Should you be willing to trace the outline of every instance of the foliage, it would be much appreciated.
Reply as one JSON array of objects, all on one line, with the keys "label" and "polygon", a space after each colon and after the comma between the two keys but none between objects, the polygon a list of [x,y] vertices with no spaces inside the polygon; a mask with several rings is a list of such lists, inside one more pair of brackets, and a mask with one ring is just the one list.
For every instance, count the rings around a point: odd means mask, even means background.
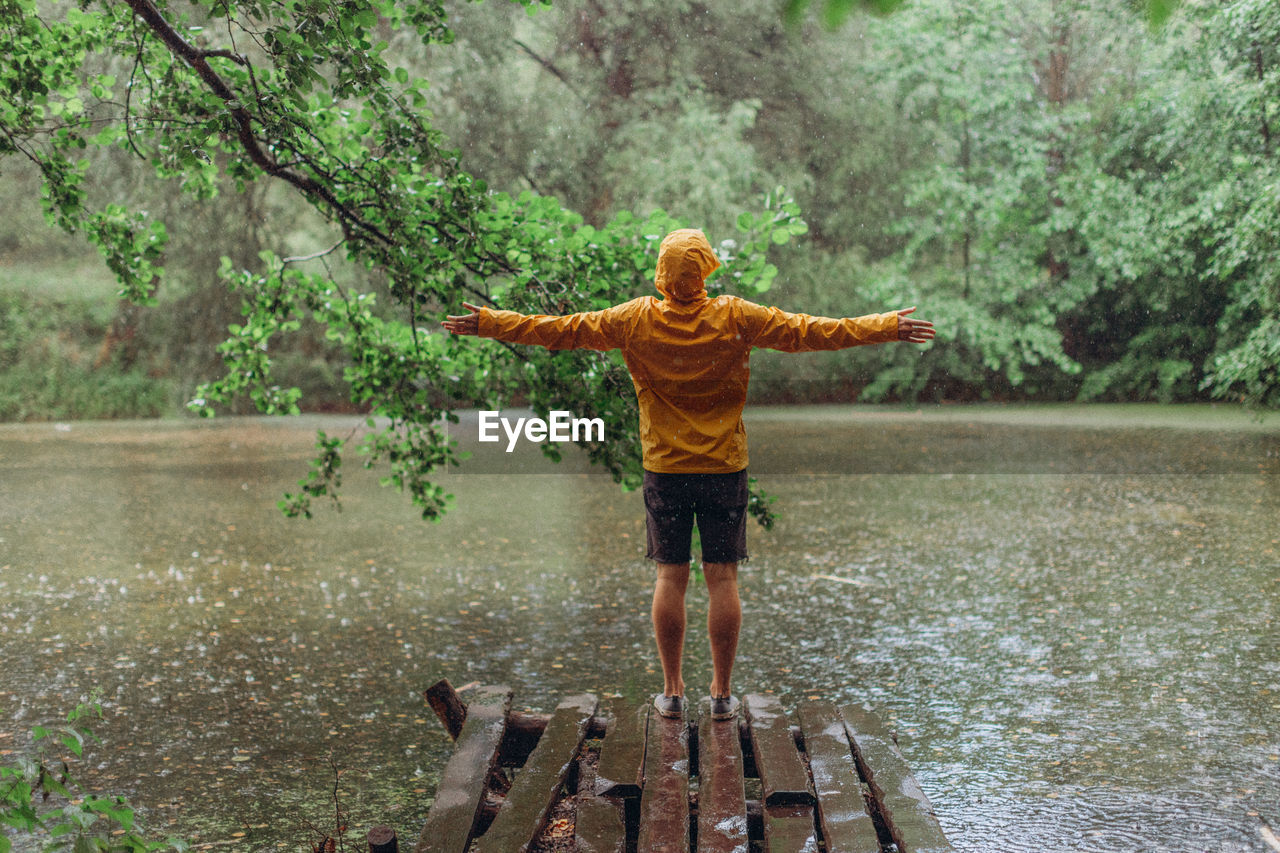
[{"label": "foliage", "polygon": [[[427,518],[439,517],[449,499],[430,474],[456,460],[444,426],[456,406],[526,402],[541,414],[557,408],[606,421],[606,441],[588,444],[586,452],[624,484],[639,481],[635,404],[619,359],[589,352],[546,353],[453,339],[433,326],[464,298],[526,311],[557,312],[597,308],[649,291],[657,240],[683,221],[658,209],[641,218],[624,211],[596,228],[546,195],[497,193],[464,170],[426,120],[426,83],[389,55],[383,33],[414,30],[425,49],[453,40],[441,7],[432,3],[267,6],[253,2],[154,6],[147,0],[92,4],[48,16],[33,0],[4,0],[0,23],[13,47],[0,66],[0,80],[12,95],[0,108],[0,153],[19,153],[40,167],[48,219],[68,230],[82,230],[103,254],[129,299],[150,303],[164,268],[168,228],[146,211],[89,203],[83,186],[90,163],[80,153],[89,145],[119,146],[148,161],[155,171],[198,199],[214,195],[223,176],[243,186],[264,179],[291,186],[332,228],[332,246],[308,255],[288,257],[263,249],[255,270],[224,262],[221,277],[241,298],[243,317],[221,348],[228,374],[204,387],[193,407],[207,414],[215,402],[246,394],[264,414],[298,412],[301,391],[277,383],[274,360],[281,340],[313,321],[346,353],[352,400],[370,412],[370,431],[360,444],[366,466],[386,465],[385,481],[408,492]],[[740,220],[744,238],[730,251],[717,286],[745,293],[763,292],[776,272],[762,253],[805,229],[794,204],[780,191],[766,198],[765,210]],[[302,491],[283,502],[288,512],[307,514],[312,498],[330,493],[339,481],[340,445],[322,436],[320,456]],[[384,280],[383,292],[342,284],[317,264],[335,251]]]},{"label": "foliage", "polygon": [[[903,0],[825,0],[821,5],[821,16],[826,26],[833,28],[840,27],[854,10],[860,8],[866,11],[883,14],[894,11],[902,4]],[[1152,26],[1158,26],[1164,23],[1180,4],[1180,0],[1142,0],[1141,6]],[[797,23],[811,4],[811,0],[787,0],[784,9],[784,15],[791,24]]]},{"label": "foliage", "polygon": [[[524,24],[470,13],[458,36],[465,59],[442,62],[442,120],[486,177],[549,188],[592,216],[614,203],[645,205],[662,181],[683,182],[679,194],[700,223],[716,223],[716,209],[694,201],[722,194],[731,182],[715,179],[717,164],[739,162],[742,175],[764,172],[795,187],[812,229],[806,251],[789,253],[774,296],[784,306],[836,316],[914,302],[939,323],[942,344],[923,352],[898,348],[782,360],[757,355],[755,375],[766,399],[1053,397],[1196,400],[1220,335],[1213,277],[1205,288],[1164,275],[1158,292],[1118,276],[1108,268],[1119,246],[1152,247],[1152,207],[1180,204],[1176,189],[1157,201],[1147,197],[1153,173],[1132,169],[1133,119],[1168,120],[1167,111],[1150,109],[1163,84],[1166,45],[1193,42],[1179,17],[1149,28],[1140,15],[1094,0],[1048,0],[1033,3],[917,3],[886,17],[854,16],[839,37],[797,22],[789,36],[779,30],[770,4],[710,5],[685,18],[675,3],[604,10],[592,4],[569,4]],[[679,147],[702,112],[725,128],[713,142],[696,136],[710,162],[700,163]],[[665,161],[648,154],[644,142],[662,137],[673,151]],[[671,38],[672,19],[680,19],[691,38]],[[1164,22],[1157,9],[1135,2],[1153,24]],[[713,37],[731,27],[739,36],[731,41]],[[732,124],[734,116],[750,116],[750,125]],[[770,74],[757,73],[765,56]]]},{"label": "foliage", "polygon": [[[537,11],[531,2],[445,6],[432,2],[305,3],[0,0],[0,27],[10,48],[0,59],[0,149],[39,169],[47,218],[97,245],[132,300],[161,304],[160,282],[185,279],[196,297],[172,325],[173,352],[231,322],[221,353],[224,375],[193,396],[203,412],[239,399],[277,414],[308,407],[312,389],[282,378],[292,365],[312,365],[315,385],[344,384],[371,426],[360,440],[320,435],[312,473],[283,505],[299,515],[338,487],[343,457],[354,450],[435,518],[448,502],[431,474],[456,460],[444,427],[455,407],[525,404],[606,419],[606,441],[585,448],[621,482],[634,483],[639,465],[631,384],[616,356],[549,352],[447,338],[435,324],[464,300],[539,313],[596,308],[650,291],[655,241],[677,223],[703,226],[728,262],[712,286],[814,313],[845,315],[915,303],[940,329],[933,348],[889,347],[780,363],[761,358],[758,377],[832,376],[806,385],[808,394],[886,399],[1054,398],[1191,400],[1214,396],[1273,407],[1279,401],[1275,120],[1280,89],[1280,10],[1263,0],[1221,4],[1086,0],[918,1],[881,16],[844,13],[889,2],[791,2],[785,16],[771,0],[692,6],[677,0],[611,5],[575,0]],[[156,187],[115,191],[105,171],[146,161]],[[803,253],[782,246],[801,232],[809,236]],[[839,33],[806,18],[810,5]],[[221,211],[184,220],[200,204]],[[217,278],[200,273],[224,254]]]},{"label": "foliage", "polygon": [[[82,757],[86,744],[98,742],[88,722],[103,715],[99,697],[97,693],[81,703],[67,716],[67,725],[52,728],[37,726],[31,732],[35,755],[18,757],[13,763],[0,765],[0,824],[24,833],[33,833],[48,837],[47,850],[71,850],[77,853],[104,851],[111,853],[146,853],[158,850],[185,851],[188,845],[177,839],[158,841],[148,840],[141,832],[134,810],[123,797],[98,795],[88,792],[72,774],[66,754]],[[0,853],[7,853],[13,845],[9,835],[0,835]]]},{"label": "foliage", "polygon": [[[902,4],[902,0],[826,0],[820,6],[821,17],[826,26],[833,29],[841,26],[855,9],[860,8],[875,13],[884,14],[894,11]],[[787,0],[783,10],[784,18],[793,25],[797,24],[810,5],[810,0]]]},{"label": "foliage", "polygon": [[1280,370],[1275,333],[1280,323],[1275,237],[1280,220],[1275,191],[1277,171],[1270,119],[1279,104],[1280,64],[1273,37],[1280,34],[1280,9],[1250,0],[1215,9],[1191,6],[1170,24],[1167,41],[1152,48],[1163,73],[1145,82],[1114,114],[1115,130],[1106,145],[1098,146],[1069,192],[1078,211],[1079,262],[1095,280],[1097,293],[1063,324],[1079,340],[1103,341],[1102,324],[1114,326],[1113,342],[1078,346],[1093,368],[1080,390],[1083,398],[1187,400],[1206,388],[1215,396],[1274,408],[1280,399],[1275,380]]},{"label": "foliage", "polygon": [[939,339],[948,344],[928,352],[921,369],[903,370],[901,363],[888,365],[867,390],[867,396],[915,396],[931,385],[942,388],[959,383],[991,392],[1040,385],[1048,377],[1074,374],[1080,367],[1064,349],[1056,320],[1091,292],[1091,282],[1071,273],[1065,258],[1064,235],[1069,231],[1071,210],[1065,208],[1061,186],[1075,167],[1074,149],[1085,114],[1090,68],[1105,64],[1118,39],[1106,35],[1111,19],[1086,3],[1075,3],[1068,12],[1048,3],[964,3],[914,5],[871,31],[893,45],[874,79],[899,106],[902,121],[913,122],[923,149],[936,152],[907,173],[906,211],[891,227],[906,237],[903,246],[887,261],[876,291],[884,295],[914,293],[907,301],[924,305],[939,324]]},{"label": "foliage", "polygon": [[170,406],[170,390],[165,380],[150,376],[144,364],[125,365],[113,360],[98,363],[97,354],[83,350],[81,340],[99,338],[107,333],[108,324],[91,301],[84,299],[51,299],[0,292],[0,420],[19,421],[34,418],[73,419],[158,416]]},{"label": "foliage", "polygon": [[801,173],[775,174],[777,158],[758,144],[770,130],[757,120],[774,105],[770,90],[783,71],[775,54],[771,75],[757,75],[761,53],[778,54],[781,26],[776,10],[761,3],[744,9],[711,4],[692,8],[680,0],[623,4],[564,3],[528,17],[492,4],[456,6],[457,49],[419,53],[397,42],[401,54],[414,57],[431,79],[436,126],[463,145],[465,162],[493,186],[525,188],[558,198],[598,228],[626,209],[643,218],[656,207],[664,209],[718,237],[731,236],[738,213],[757,204],[759,196],[780,182],[790,188]]},{"label": "foliage", "polygon": [[879,260],[864,288],[877,302],[919,302],[939,324],[939,342],[918,360],[903,350],[878,351],[875,379],[862,391],[865,398],[931,396],[944,398],[1076,395],[1083,399],[1195,400],[1207,390],[1219,397],[1273,406],[1277,398],[1275,245],[1277,198],[1271,123],[1277,107],[1277,6],[1248,0],[1219,7],[1191,3],[1156,32],[1094,0],[1029,3],[919,3],[865,24],[880,53],[861,72],[881,101],[897,106],[891,124],[913,127],[915,161],[899,171],[905,207],[883,230],[901,235],[903,242]]}]

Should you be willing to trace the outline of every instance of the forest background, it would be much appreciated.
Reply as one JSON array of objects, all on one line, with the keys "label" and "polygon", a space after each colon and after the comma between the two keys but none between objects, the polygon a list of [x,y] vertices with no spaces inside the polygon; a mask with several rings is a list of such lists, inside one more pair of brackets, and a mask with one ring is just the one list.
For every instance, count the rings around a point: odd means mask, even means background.
[{"label": "forest background", "polygon": [[[778,360],[762,352],[752,362],[756,401],[1225,400],[1280,407],[1280,198],[1276,149],[1280,127],[1280,3],[1188,1],[1157,26],[1135,4],[1109,0],[913,0],[888,16],[854,14],[833,30],[816,13],[788,22],[774,0],[617,2],[568,0],[538,8],[495,2],[446,4],[449,35],[429,40],[387,18],[369,22],[398,78],[423,80],[424,112],[468,174],[517,198],[554,197],[586,225],[603,230],[620,215],[657,223],[666,215],[703,228],[728,257],[753,237],[762,199],[781,225],[765,235],[769,264],[752,270],[754,298],[792,310],[842,317],[914,304],[938,325],[938,341],[929,349],[880,347]],[[0,160],[0,420],[162,415],[177,412],[235,358],[218,347],[254,308],[228,277],[271,267],[272,259],[329,246],[333,228],[290,187],[215,168],[180,188],[135,165],[142,153],[122,143],[84,152],[85,192],[164,223],[163,275],[149,280],[143,304],[115,297],[121,286],[81,233],[63,234],[43,220],[63,221],[33,157]],[[271,341],[273,382],[300,390],[296,405],[312,411],[368,410],[368,398],[350,385],[351,355],[322,324],[304,321]],[[394,285],[379,268],[333,255],[322,259],[328,277],[371,293]],[[63,98],[63,117],[92,114],[87,92]],[[248,412],[255,404],[244,387],[228,389],[227,408]],[[123,83],[128,63],[93,80]],[[66,11],[41,5],[46,19]]]}]

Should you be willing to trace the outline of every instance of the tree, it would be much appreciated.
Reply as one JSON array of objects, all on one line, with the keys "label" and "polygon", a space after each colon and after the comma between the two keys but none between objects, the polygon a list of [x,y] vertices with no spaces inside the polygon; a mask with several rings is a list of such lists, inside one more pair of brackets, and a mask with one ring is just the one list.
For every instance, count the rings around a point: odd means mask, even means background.
[{"label": "tree", "polygon": [[[904,0],[825,0],[821,5],[821,15],[826,25],[832,28],[840,26],[849,16],[856,9],[882,14],[891,12],[901,6]],[[1158,26],[1164,23],[1180,4],[1180,0],[1131,0],[1131,4],[1140,7],[1152,25]],[[811,4],[811,0],[787,0],[784,9],[784,15],[793,22],[799,19]]]},{"label": "tree", "polygon": [[902,121],[915,127],[926,155],[905,177],[908,211],[893,227],[908,237],[902,249],[887,264],[881,288],[913,288],[938,318],[955,345],[929,351],[923,371],[898,362],[881,371],[869,393],[918,393],[930,384],[952,397],[980,389],[982,394],[1036,393],[1080,368],[1065,350],[1057,319],[1092,293],[1092,281],[1071,271],[1073,212],[1061,194],[1078,166],[1076,153],[1088,138],[1089,101],[1098,79],[1114,66],[1118,39],[1115,15],[1099,4],[1048,0],[1032,3],[919,3],[878,24],[872,35],[890,45],[878,66],[875,84],[889,93]]},{"label": "tree", "polygon": [[1131,97],[1107,114],[1109,135],[1089,153],[1090,162],[1068,191],[1078,213],[1079,267],[1096,281],[1097,293],[1062,320],[1077,355],[1091,368],[1080,392],[1087,398],[1193,399],[1207,390],[1214,396],[1273,408],[1280,404],[1280,292],[1274,236],[1280,224],[1276,190],[1277,170],[1271,123],[1278,105],[1280,14],[1274,4],[1246,1],[1223,5],[1187,4],[1142,59],[1143,66],[1159,71],[1142,76]]},{"label": "tree", "polygon": [[[267,250],[254,270],[223,261],[222,278],[241,298],[243,316],[221,348],[228,375],[208,385],[193,405],[200,412],[237,393],[246,393],[265,414],[297,412],[300,392],[274,381],[272,354],[280,339],[316,322],[351,360],[346,375],[353,401],[370,412],[368,433],[358,442],[366,466],[386,465],[388,482],[408,491],[427,519],[440,515],[449,498],[430,478],[435,468],[457,462],[444,425],[455,407],[525,400],[537,410],[563,409],[606,420],[606,440],[585,446],[590,458],[625,483],[640,476],[635,403],[619,358],[587,352],[547,353],[477,345],[438,332],[437,320],[464,298],[513,309],[556,313],[597,308],[649,290],[657,240],[679,221],[659,209],[642,218],[623,211],[596,228],[546,195],[497,193],[466,171],[428,120],[427,86],[389,51],[390,34],[412,30],[424,50],[439,50],[453,39],[442,6],[436,2],[243,0],[155,3],[150,0],[47,6],[32,0],[0,0],[0,29],[10,47],[0,59],[0,155],[21,155],[42,173],[47,217],[66,231],[81,231],[99,248],[130,300],[149,303],[160,278],[168,230],[153,214],[113,202],[89,203],[88,146],[118,146],[196,199],[213,197],[224,179],[242,188],[263,181],[288,186],[328,223],[331,239],[312,252],[284,257]],[[743,215],[741,244],[712,286],[750,293],[767,287],[773,271],[764,251],[803,230],[796,206],[781,192],[771,194],[761,213]],[[307,514],[314,498],[335,493],[348,440],[319,434],[313,469],[300,492],[282,502],[287,512]],[[341,284],[324,263],[338,256],[382,281],[383,301],[373,289]]]}]

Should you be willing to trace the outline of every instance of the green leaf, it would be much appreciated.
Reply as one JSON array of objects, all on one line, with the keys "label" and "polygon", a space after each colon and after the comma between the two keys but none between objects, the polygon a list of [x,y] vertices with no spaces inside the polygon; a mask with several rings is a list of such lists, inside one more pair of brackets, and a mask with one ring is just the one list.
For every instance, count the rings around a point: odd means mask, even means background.
[{"label": "green leaf", "polygon": [[1158,28],[1170,17],[1180,4],[1182,0],[1146,0],[1146,12],[1148,20],[1152,27]]},{"label": "green leaf", "polygon": [[61,737],[61,742],[78,757],[82,756],[83,752],[83,741],[79,733],[65,729]]}]

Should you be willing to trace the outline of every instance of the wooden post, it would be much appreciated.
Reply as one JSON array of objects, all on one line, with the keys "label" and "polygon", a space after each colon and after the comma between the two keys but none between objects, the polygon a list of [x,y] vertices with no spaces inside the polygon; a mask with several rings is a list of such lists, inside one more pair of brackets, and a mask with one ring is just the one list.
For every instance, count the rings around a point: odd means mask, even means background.
[{"label": "wooden post", "polygon": [[380,825],[372,828],[367,835],[369,853],[398,853],[398,840],[395,832],[390,826]]},{"label": "wooden post", "polygon": [[461,700],[448,679],[441,679],[424,692],[425,697],[453,740],[457,740],[467,716],[467,707]]}]

